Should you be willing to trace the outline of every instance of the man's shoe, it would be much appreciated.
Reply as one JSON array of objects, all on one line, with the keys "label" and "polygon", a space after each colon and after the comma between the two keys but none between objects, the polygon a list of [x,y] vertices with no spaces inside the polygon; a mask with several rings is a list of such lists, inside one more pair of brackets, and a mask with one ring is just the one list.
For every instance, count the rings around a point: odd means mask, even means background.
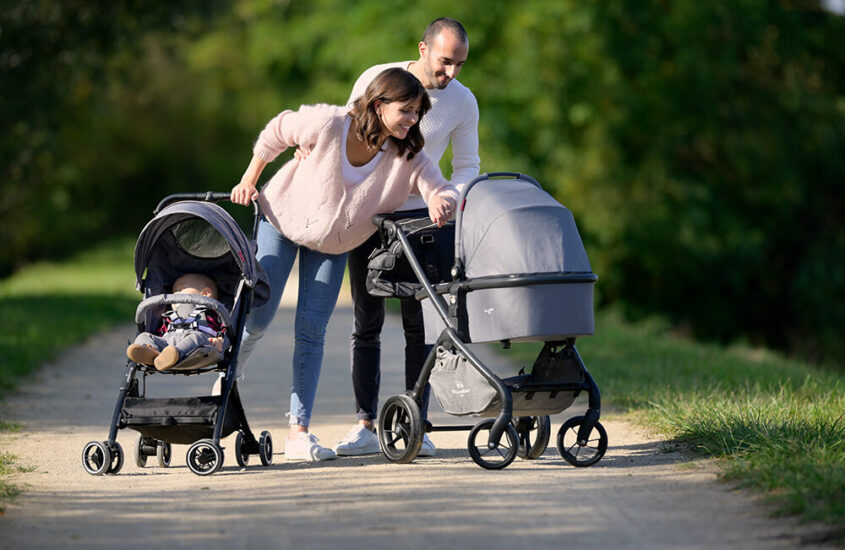
[{"label": "man's shoe", "polygon": [[154,364],[159,371],[167,370],[179,362],[179,350],[174,346],[168,344],[155,359]]},{"label": "man's shoe", "polygon": [[418,456],[423,457],[431,457],[436,456],[436,447],[430,439],[428,434],[424,434],[423,440]]},{"label": "man's shoe", "polygon": [[310,462],[314,462],[335,459],[337,455],[332,450],[321,446],[318,442],[318,438],[314,435],[306,432],[300,432],[294,440],[286,439],[285,460],[300,460]]},{"label": "man's shoe", "polygon": [[334,451],[339,456],[355,456],[379,453],[380,449],[379,441],[377,435],[365,426],[359,423],[354,426],[343,439],[336,444]]},{"label": "man's shoe", "polygon": [[136,344],[130,344],[127,349],[127,357],[131,360],[136,363],[148,365],[153,365],[155,360],[159,354],[158,350],[148,346]]}]

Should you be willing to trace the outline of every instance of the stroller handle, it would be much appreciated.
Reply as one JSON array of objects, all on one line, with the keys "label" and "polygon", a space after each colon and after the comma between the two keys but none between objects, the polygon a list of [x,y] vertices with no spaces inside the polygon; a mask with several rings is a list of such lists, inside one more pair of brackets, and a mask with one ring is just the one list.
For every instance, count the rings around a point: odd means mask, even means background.
[{"label": "stroller handle", "polygon": [[[217,192],[207,191],[203,193],[182,193],[172,194],[165,197],[160,201],[153,212],[156,215],[167,206],[174,202],[189,200],[211,202],[215,203],[231,199],[231,192]],[[258,202],[254,200],[253,206],[256,217],[260,214]]]},{"label": "stroller handle", "polygon": [[[165,197],[160,201],[153,212],[154,216],[159,214],[165,207],[174,202],[190,200],[217,203],[223,201],[230,200],[231,196],[231,192],[217,192],[207,191],[203,193],[182,193],[172,194]],[[253,239],[257,238],[258,227],[261,216],[260,207],[258,201],[253,201],[252,204],[254,212],[253,230],[252,235]]]}]

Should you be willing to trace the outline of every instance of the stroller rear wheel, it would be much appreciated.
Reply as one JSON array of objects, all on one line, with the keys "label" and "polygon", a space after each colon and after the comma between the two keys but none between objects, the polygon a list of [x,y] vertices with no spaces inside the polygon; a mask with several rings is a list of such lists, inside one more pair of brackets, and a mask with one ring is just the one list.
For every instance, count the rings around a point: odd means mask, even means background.
[{"label": "stroller rear wheel", "polygon": [[598,462],[605,454],[608,442],[606,431],[599,422],[595,422],[595,428],[586,438],[586,444],[581,445],[578,441],[578,430],[585,420],[585,416],[578,416],[569,419],[562,425],[557,435],[557,447],[562,457],[573,466],[580,467],[590,466]]},{"label": "stroller rear wheel", "polygon": [[158,441],[156,448],[156,454],[158,462],[159,467],[165,468],[170,466],[172,454],[172,448],[169,442]]},{"label": "stroller rear wheel", "polygon": [[243,431],[238,431],[235,442],[235,452],[236,460],[239,466],[243,468],[247,466],[249,459],[249,453],[244,442],[245,437]]},{"label": "stroller rear wheel", "polygon": [[417,457],[423,441],[423,424],[420,408],[413,398],[405,394],[390,397],[383,407],[379,420],[378,434],[382,450],[386,457],[393,462],[400,463],[409,463]]},{"label": "stroller rear wheel", "polygon": [[194,473],[201,476],[211,475],[221,468],[223,461],[223,452],[219,445],[215,445],[211,439],[201,439],[189,447],[187,454],[187,463],[190,470]]},{"label": "stroller rear wheel", "polygon": [[543,455],[547,448],[550,441],[551,431],[551,421],[549,416],[536,416],[532,417],[519,417],[511,420],[518,435],[519,443],[518,456],[522,459],[536,459]]},{"label": "stroller rear wheel", "polygon": [[[502,438],[496,446],[492,448],[488,446],[489,432],[494,423],[495,419],[486,419],[474,426],[468,437],[468,451],[475,463],[484,468],[492,470],[503,469],[512,463],[516,457],[519,447],[519,439],[516,430],[512,424],[508,424]],[[476,443],[481,433],[481,443]]]},{"label": "stroller rear wheel", "polygon": [[267,431],[261,431],[259,442],[259,454],[261,462],[263,466],[268,466],[272,463],[273,448],[271,434]]}]

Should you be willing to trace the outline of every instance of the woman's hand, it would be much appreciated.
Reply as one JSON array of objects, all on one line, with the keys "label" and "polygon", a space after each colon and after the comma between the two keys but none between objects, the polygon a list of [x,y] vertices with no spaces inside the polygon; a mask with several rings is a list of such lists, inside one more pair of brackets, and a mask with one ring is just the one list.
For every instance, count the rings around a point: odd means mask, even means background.
[{"label": "woman's hand", "polygon": [[255,185],[246,181],[240,181],[232,190],[230,200],[234,203],[245,206],[249,206],[251,202],[257,200],[259,193],[256,188]]},{"label": "woman's hand", "polygon": [[428,206],[430,219],[437,224],[438,227],[441,227],[451,218],[455,211],[456,202],[452,198],[439,195],[432,198]]}]

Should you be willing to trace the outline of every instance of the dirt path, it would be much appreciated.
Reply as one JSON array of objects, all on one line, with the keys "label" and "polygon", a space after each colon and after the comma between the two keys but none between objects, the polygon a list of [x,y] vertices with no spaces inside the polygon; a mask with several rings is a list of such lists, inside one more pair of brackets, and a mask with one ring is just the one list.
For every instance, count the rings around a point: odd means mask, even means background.
[{"label": "dirt path", "polygon": [[[252,464],[241,470],[233,459],[234,434],[224,441],[226,456],[223,470],[208,478],[197,477],[185,467],[185,446],[175,446],[171,468],[137,468],[131,456],[138,434],[124,429],[117,438],[126,452],[126,462],[120,475],[93,477],[83,471],[79,454],[87,441],[105,439],[122,374],[124,348],[133,331],[130,325],[95,337],[44,368],[32,382],[5,401],[0,418],[25,425],[23,433],[0,435],[0,450],[13,453],[35,470],[13,476],[26,489],[0,519],[0,549],[36,548],[230,548],[462,548],[479,545],[487,549],[540,548],[796,548],[813,529],[790,520],[770,519],[763,504],[717,481],[712,467],[674,452],[629,423],[604,419],[611,445],[604,459],[594,467],[577,469],[563,462],[553,444],[542,458],[532,461],[518,460],[502,472],[485,471],[474,464],[466,452],[466,432],[438,432],[432,436],[440,455],[405,465],[390,464],[382,455],[342,459],[319,464],[286,463],[282,460],[291,342],[291,312],[283,309],[250,366],[242,391],[252,429],[272,431],[277,453],[270,468]],[[330,446],[352,425],[351,385],[348,373],[348,333],[352,318],[348,307],[339,307],[332,319],[312,431]],[[385,325],[382,401],[401,390],[402,339],[396,318]],[[212,378],[202,376],[186,379],[192,395],[208,392]],[[465,424],[434,409],[434,423]],[[553,436],[566,416],[553,417]],[[581,413],[583,409],[577,402],[568,412]],[[601,372],[592,372],[601,386]]]}]

